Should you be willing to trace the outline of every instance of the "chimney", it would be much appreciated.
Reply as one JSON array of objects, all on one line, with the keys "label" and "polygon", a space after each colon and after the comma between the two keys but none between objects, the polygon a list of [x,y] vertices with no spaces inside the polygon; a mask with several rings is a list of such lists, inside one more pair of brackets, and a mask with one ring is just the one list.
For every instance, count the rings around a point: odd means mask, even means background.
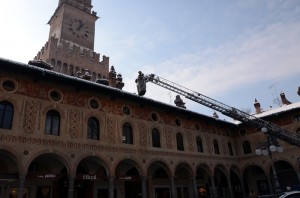
[{"label": "chimney", "polygon": [[287,100],[284,93],[282,91],[280,94],[281,100],[283,105],[287,105],[291,104],[291,102]]},{"label": "chimney", "polygon": [[185,109],[186,107],[185,108],[185,103],[183,101],[180,97],[180,95],[177,95],[175,101],[174,99],[174,103],[175,103],[177,107],[180,107]]},{"label": "chimney", "polygon": [[211,117],[218,119],[219,118],[218,114],[214,111],[213,116]]},{"label": "chimney", "polygon": [[254,106],[256,110],[256,114],[258,114],[262,112],[261,109],[260,103],[258,102],[256,98],[255,97],[255,101]]},{"label": "chimney", "polygon": [[300,85],[298,88],[297,94],[298,92],[299,97],[300,95]]}]

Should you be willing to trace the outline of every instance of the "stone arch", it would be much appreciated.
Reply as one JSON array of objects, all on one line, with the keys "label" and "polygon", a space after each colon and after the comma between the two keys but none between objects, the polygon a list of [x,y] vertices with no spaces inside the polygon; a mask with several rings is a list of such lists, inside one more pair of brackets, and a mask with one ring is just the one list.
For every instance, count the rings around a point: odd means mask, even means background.
[{"label": "stone arch", "polygon": [[174,169],[173,167],[172,171],[174,174],[175,176],[176,169],[179,167],[183,167],[187,169],[191,176],[195,174],[194,169],[193,171],[192,165],[188,162],[184,160],[182,160],[178,161],[178,162],[174,164]]},{"label": "stone arch", "polygon": [[[1,170],[5,170],[4,167],[4,166],[11,169],[17,169],[16,171],[21,173],[24,174],[25,174],[25,170],[23,164],[21,160],[22,158],[20,154],[13,148],[5,146],[1,146],[0,149],[0,173],[1,171]],[[12,165],[15,164],[15,167]]]},{"label": "stone arch", "polygon": [[149,175],[149,173],[151,166],[157,165],[155,166],[159,167],[158,166],[163,168],[165,170],[169,177],[173,176],[172,168],[171,168],[166,160],[161,158],[154,158],[156,159],[151,159],[148,163],[146,167],[147,175]]},{"label": "stone arch", "polygon": [[199,168],[207,172],[209,176],[212,176],[213,175],[213,171],[212,170],[208,164],[204,162],[202,162],[196,165],[196,172]]},{"label": "stone arch", "polygon": [[112,171],[114,171],[114,174],[112,175],[116,176],[116,173],[118,166],[122,164],[123,163],[128,163],[128,165],[132,165],[131,166],[136,168],[140,176],[146,175],[145,174],[145,172],[143,168],[141,167],[143,167],[139,161],[138,159],[133,156],[129,156],[131,157],[124,157],[116,161],[114,166],[112,166]]},{"label": "stone arch", "polygon": [[[289,187],[300,184],[299,183],[299,179],[297,176],[297,170],[289,160],[277,159],[279,160],[273,160],[273,166],[275,169],[276,174],[278,179],[278,182],[282,191],[285,191],[287,187]],[[270,178],[274,178],[274,176],[272,168],[272,164],[270,161],[268,164],[268,175]],[[273,180],[272,179],[274,191],[276,191],[276,187]]]},{"label": "stone arch", "polygon": [[100,165],[101,165],[105,168],[107,175],[111,175],[111,171],[109,167],[111,167],[108,159],[104,156],[98,155],[90,152],[79,156],[74,163],[70,170],[70,174],[72,175],[76,174],[76,170],[81,161],[85,159],[90,157],[94,157],[98,159],[100,161],[98,161]]},{"label": "stone arch", "polygon": [[[242,173],[243,183],[245,188],[245,192],[247,196],[248,195],[251,189],[261,195],[268,194],[272,193],[271,192],[271,188],[269,183],[268,182],[268,178],[264,168],[257,164],[246,164],[242,169]],[[265,186],[263,188],[259,187],[261,186]],[[257,185],[259,181],[260,185]]]},{"label": "stone arch", "polygon": [[66,119],[66,115],[65,110],[60,107],[61,106],[54,104],[50,104],[52,105],[49,105],[46,107],[42,109],[42,116],[45,117],[48,111],[53,110],[54,110],[58,111],[60,115],[62,120],[65,120]]},{"label": "stone arch", "polygon": [[242,185],[240,169],[235,165],[232,165],[230,168],[230,181],[232,189],[232,195],[234,198],[238,198],[243,197],[243,189]]},{"label": "stone arch", "polygon": [[25,168],[26,172],[27,172],[30,165],[34,160],[41,156],[47,155],[51,155],[52,156],[63,164],[67,170],[68,173],[70,173],[71,168],[70,159],[62,153],[58,151],[55,150],[55,151],[48,149],[44,149],[35,153],[29,158],[25,164]]},{"label": "stone arch", "polygon": [[230,190],[229,188],[230,184],[229,175],[228,171],[225,166],[221,164],[217,164],[214,169],[214,182],[216,187],[216,191],[219,197],[231,197],[230,194]]}]

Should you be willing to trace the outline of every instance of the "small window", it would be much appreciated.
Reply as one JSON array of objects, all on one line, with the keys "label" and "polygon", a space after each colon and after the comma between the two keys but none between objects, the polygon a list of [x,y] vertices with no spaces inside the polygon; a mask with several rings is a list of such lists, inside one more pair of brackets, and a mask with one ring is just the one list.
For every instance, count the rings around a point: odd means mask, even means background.
[{"label": "small window", "polygon": [[214,140],[213,143],[215,154],[219,155],[220,154],[219,147],[217,140]]},{"label": "small window", "polygon": [[177,120],[176,118],[175,123],[177,126],[181,126],[181,122],[178,118]]},{"label": "small window", "polygon": [[299,137],[300,133],[300,129],[299,127],[296,131],[296,133]]},{"label": "small window", "polygon": [[100,105],[99,104],[98,100],[94,99],[90,99],[89,102],[89,106],[93,109],[98,109]]},{"label": "small window", "polygon": [[46,116],[45,129],[45,134],[52,135],[54,135],[59,136],[60,130],[60,115],[57,111],[53,110],[49,110]]},{"label": "small window", "polygon": [[196,138],[197,152],[199,152],[203,153],[203,147],[201,138],[199,136]]},{"label": "small window", "polygon": [[200,130],[200,125],[197,123],[195,123],[195,128],[196,130]]},{"label": "small window", "polygon": [[8,92],[13,92],[16,88],[16,86],[14,82],[10,80],[5,80],[2,84],[4,90]]},{"label": "small window", "polygon": [[99,140],[99,137],[100,127],[98,119],[94,118],[96,117],[91,117],[90,119],[89,117],[88,124],[87,138],[90,139],[95,140]]},{"label": "small window", "polygon": [[183,137],[182,136],[180,133],[177,133],[176,136],[177,150],[182,151],[184,151]]},{"label": "small window", "polygon": [[151,113],[151,119],[154,121],[158,121],[159,119],[158,115],[155,113]]},{"label": "small window", "polygon": [[125,106],[123,108],[123,113],[126,115],[131,115],[131,111],[129,107]]},{"label": "small window", "polygon": [[300,115],[295,115],[294,118],[295,123],[296,122],[300,122]]},{"label": "small window", "polygon": [[59,91],[55,90],[51,90],[53,91],[50,91],[49,96],[51,100],[57,102],[61,101],[62,97],[62,95]]},{"label": "small window", "polygon": [[160,134],[158,130],[157,129],[153,129],[152,132],[152,146],[155,147],[160,148],[161,147],[160,142]]},{"label": "small window", "polygon": [[251,146],[249,142],[250,141],[244,141],[242,145],[243,147],[244,154],[248,154],[252,153]]},{"label": "small window", "polygon": [[12,125],[13,116],[14,112],[14,108],[13,106],[10,102],[6,101],[2,101],[1,103],[0,101],[0,128],[7,129],[11,129]]},{"label": "small window", "polygon": [[247,133],[246,130],[242,129],[241,131],[240,129],[240,135],[242,136],[246,136]]},{"label": "small window", "polygon": [[231,143],[228,143],[228,147],[229,155],[232,156],[233,156],[233,151]]},{"label": "small window", "polygon": [[126,144],[133,144],[133,134],[132,127],[129,123],[125,123],[123,126],[122,131],[122,142]]}]

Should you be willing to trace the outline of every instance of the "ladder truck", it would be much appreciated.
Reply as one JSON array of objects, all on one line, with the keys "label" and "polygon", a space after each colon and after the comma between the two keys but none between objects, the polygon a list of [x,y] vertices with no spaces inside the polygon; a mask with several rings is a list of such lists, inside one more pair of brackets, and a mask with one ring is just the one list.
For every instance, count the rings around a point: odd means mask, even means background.
[{"label": "ladder truck", "polygon": [[211,98],[197,92],[184,87],[179,85],[175,83],[153,74],[144,75],[140,70],[138,76],[135,82],[136,82],[138,91],[138,95],[141,96],[145,95],[146,91],[146,83],[150,82],[167,89],[185,97],[186,98],[203,105],[207,107],[215,110],[225,115],[241,122],[247,124],[260,130],[264,133],[270,136],[284,141],[292,145],[300,147],[300,138],[298,135],[280,127],[272,123],[256,117],[235,108],[229,106]]}]

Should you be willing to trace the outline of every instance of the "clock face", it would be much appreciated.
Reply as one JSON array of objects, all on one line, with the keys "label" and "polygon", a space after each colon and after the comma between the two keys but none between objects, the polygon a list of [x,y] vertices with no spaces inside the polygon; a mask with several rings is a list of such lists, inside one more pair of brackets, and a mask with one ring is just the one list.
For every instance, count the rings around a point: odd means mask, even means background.
[{"label": "clock face", "polygon": [[86,24],[83,20],[79,19],[74,19],[70,21],[68,29],[71,31],[72,35],[78,38],[83,39],[88,38],[88,37],[90,33],[89,27]]}]

